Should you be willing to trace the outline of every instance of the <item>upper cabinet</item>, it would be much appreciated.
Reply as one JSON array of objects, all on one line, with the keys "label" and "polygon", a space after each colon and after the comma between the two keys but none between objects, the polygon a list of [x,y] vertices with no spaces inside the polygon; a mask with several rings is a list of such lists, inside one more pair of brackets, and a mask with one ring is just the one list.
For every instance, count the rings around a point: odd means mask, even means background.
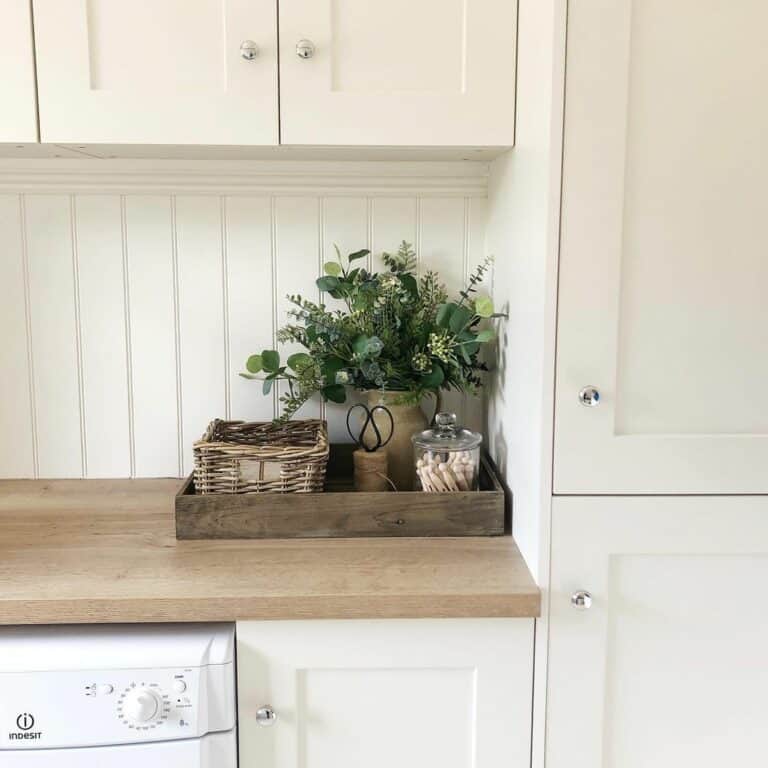
[{"label": "upper cabinet", "polygon": [[34,49],[33,45],[31,15],[29,4],[25,2],[7,2],[2,4],[2,22],[0,26],[0,99],[2,105],[0,112],[0,142],[26,143],[38,141],[36,106]]},{"label": "upper cabinet", "polygon": [[385,2],[361,2],[357,0],[280,0],[280,101],[282,142],[288,144],[353,145],[500,145],[512,145],[514,140],[516,20],[516,2],[508,0],[393,0]]},{"label": "upper cabinet", "polygon": [[758,0],[692,2],[597,0],[569,3],[556,407],[555,488],[556,493],[768,493],[768,260],[766,256],[768,99],[768,5]]},{"label": "upper cabinet", "polygon": [[[353,0],[161,0],[147,4],[121,0],[33,0],[41,142],[68,144],[273,145],[504,147],[514,143],[516,6],[514,0],[391,0],[376,3]],[[27,6],[15,2],[4,10],[4,58],[12,54],[13,64],[4,69],[16,73],[19,60],[26,66],[23,82],[0,84],[8,109],[24,130],[13,132],[11,140],[35,141],[33,55]]]},{"label": "upper cabinet", "polygon": [[33,0],[38,83],[39,87],[41,141],[58,143],[243,144],[278,144],[277,87],[277,25],[275,0],[195,0],[163,0],[146,4],[122,0]]}]

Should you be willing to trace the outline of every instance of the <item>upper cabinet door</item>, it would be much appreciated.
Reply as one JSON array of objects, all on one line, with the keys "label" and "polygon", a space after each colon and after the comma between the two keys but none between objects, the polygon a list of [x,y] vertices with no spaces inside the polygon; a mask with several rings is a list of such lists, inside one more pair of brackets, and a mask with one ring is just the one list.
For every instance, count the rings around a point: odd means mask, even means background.
[{"label": "upper cabinet door", "polygon": [[358,145],[507,146],[514,142],[516,16],[516,0],[387,0],[383,2],[361,2],[357,0],[280,0],[281,141],[286,144]]},{"label": "upper cabinet door", "polygon": [[27,2],[3,2],[0,7],[2,15],[0,26],[0,89],[0,142],[26,143],[38,141],[37,125],[33,43],[31,17],[31,10]]},{"label": "upper cabinet door", "polygon": [[[278,143],[276,0],[156,0],[150,3],[120,0],[33,0],[42,142],[256,145]],[[247,41],[254,43],[258,50],[242,45]]]},{"label": "upper cabinet door", "polygon": [[[768,493],[768,250],[766,246],[768,155],[768,5],[762,0],[642,0],[575,0],[569,4],[556,405],[555,486],[556,493]],[[601,397],[592,407],[580,401],[579,392],[592,385]]]}]

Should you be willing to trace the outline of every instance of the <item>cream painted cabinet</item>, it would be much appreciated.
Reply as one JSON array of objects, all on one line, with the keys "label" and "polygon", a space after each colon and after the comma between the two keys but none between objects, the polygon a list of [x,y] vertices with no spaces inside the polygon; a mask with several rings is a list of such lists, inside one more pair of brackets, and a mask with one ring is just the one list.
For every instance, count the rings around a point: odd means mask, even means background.
[{"label": "cream painted cabinet", "polygon": [[528,768],[530,761],[531,704],[534,620],[530,619],[365,620],[244,622],[237,625],[240,768],[294,768],[300,765],[315,768],[425,768]]},{"label": "cream painted cabinet", "polygon": [[[768,497],[733,497],[603,498],[555,498],[552,525],[552,565],[548,675],[547,768],[658,768],[743,766],[762,765],[766,754],[768,667],[765,656],[768,645]],[[572,597],[585,591],[591,594],[591,606],[580,609],[572,604]]]},{"label": "cream painted cabinet", "polygon": [[167,0],[139,3],[120,0],[33,0],[40,111],[40,130],[42,142],[185,144],[278,144],[277,87],[277,25],[275,0],[195,0]]},{"label": "cream painted cabinet", "polygon": [[37,117],[36,112],[34,54],[31,19],[31,10],[28,3],[16,0],[0,3],[1,22],[0,27],[0,102],[0,142],[24,143],[37,142]]},{"label": "cream painted cabinet", "polygon": [[[642,0],[574,0],[569,3],[558,339],[554,484],[556,493],[768,493],[768,252],[766,248],[768,153],[765,148],[768,120],[768,5],[760,0]],[[580,402],[580,392],[591,386],[599,392],[598,404]]]},{"label": "cream painted cabinet", "polygon": [[388,0],[384,2],[361,2],[357,0],[280,0],[280,99],[282,143],[290,144],[351,145],[512,145],[514,140],[516,19],[516,0]]}]

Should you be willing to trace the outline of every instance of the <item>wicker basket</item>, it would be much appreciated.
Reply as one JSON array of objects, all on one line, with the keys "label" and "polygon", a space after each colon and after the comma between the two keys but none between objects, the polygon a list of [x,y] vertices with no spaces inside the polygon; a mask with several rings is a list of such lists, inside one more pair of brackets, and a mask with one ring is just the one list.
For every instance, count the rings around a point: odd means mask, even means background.
[{"label": "wicker basket", "polygon": [[283,424],[215,420],[209,426],[204,436],[194,444],[194,481],[196,494],[307,493],[323,491],[329,448],[326,424],[319,420],[294,421]]}]

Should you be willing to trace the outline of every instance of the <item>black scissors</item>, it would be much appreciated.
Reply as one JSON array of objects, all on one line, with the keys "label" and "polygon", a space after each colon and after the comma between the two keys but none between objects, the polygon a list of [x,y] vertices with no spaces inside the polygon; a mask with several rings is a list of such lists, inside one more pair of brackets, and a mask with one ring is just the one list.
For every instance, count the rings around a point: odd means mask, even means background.
[{"label": "black scissors", "polygon": [[[348,433],[355,444],[367,452],[374,452],[386,446],[392,438],[394,430],[394,423],[392,415],[388,408],[381,405],[377,405],[370,409],[365,404],[359,403],[349,408],[346,420],[346,425]],[[365,414],[365,419],[357,436],[354,434],[350,425],[350,418],[353,411],[357,408],[362,408]],[[374,414],[378,411],[384,413],[389,420],[390,429],[387,439],[383,440],[382,435],[374,418]],[[364,438],[369,427],[372,429],[375,436],[375,443],[374,447],[369,447]]]}]

